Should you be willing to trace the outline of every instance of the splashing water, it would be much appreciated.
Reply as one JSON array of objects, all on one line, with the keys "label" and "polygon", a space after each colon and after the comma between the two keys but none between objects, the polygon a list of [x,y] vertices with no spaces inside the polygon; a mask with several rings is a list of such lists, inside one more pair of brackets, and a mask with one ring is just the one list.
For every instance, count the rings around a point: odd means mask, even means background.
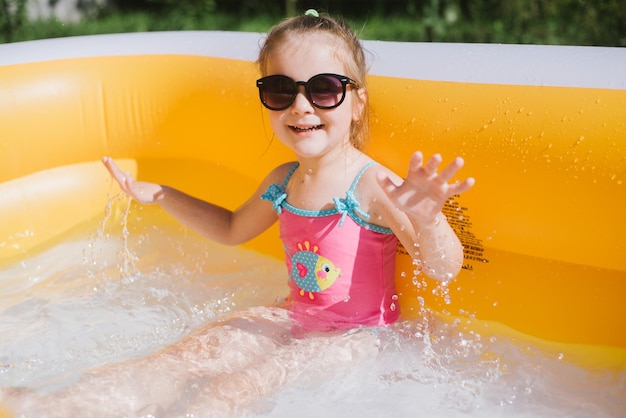
[{"label": "splashing water", "polygon": [[[242,249],[225,247],[204,240],[180,228],[146,221],[130,222],[133,212],[126,202],[118,202],[123,208],[117,213],[110,207],[95,233],[79,230],[53,248],[0,270],[0,402],[24,417],[49,416],[257,416],[342,417],[346,416],[529,417],[618,417],[626,408],[626,375],[613,372],[581,369],[527,344],[515,343],[504,337],[487,338],[460,332],[456,326],[435,319],[424,309],[424,319],[399,323],[389,328],[293,336],[287,312],[276,303],[287,291],[284,263]],[[445,297],[445,288],[437,290]]]}]

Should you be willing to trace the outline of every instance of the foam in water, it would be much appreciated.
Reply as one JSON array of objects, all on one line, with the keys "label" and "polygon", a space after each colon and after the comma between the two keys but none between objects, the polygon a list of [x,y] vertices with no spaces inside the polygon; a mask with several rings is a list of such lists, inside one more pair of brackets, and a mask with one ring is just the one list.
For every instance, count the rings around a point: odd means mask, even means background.
[{"label": "foam in water", "polygon": [[293,336],[287,312],[278,302],[287,292],[284,263],[241,249],[216,245],[177,227],[138,221],[135,226],[110,211],[95,233],[77,233],[45,252],[1,269],[0,277],[0,402],[24,417],[53,416],[256,416],[343,417],[347,416],[528,417],[619,417],[626,408],[626,375],[614,372],[582,369],[559,359],[558,355],[500,336],[488,337],[460,332],[456,325],[443,322],[425,312],[421,320],[403,321],[387,329],[367,329]]}]

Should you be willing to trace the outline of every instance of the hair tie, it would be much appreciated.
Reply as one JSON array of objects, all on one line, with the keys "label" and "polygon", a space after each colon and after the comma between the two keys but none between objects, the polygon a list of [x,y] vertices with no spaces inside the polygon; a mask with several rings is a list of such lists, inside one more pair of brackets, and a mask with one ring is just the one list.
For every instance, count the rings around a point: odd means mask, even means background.
[{"label": "hair tie", "polygon": [[317,18],[319,18],[319,13],[314,9],[309,9],[305,12],[305,16],[311,16]]}]

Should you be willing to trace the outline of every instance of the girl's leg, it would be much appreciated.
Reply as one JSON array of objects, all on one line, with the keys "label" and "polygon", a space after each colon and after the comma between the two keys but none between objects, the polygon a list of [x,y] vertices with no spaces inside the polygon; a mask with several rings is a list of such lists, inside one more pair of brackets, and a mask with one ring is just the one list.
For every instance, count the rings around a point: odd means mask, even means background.
[{"label": "girl's leg", "polygon": [[30,416],[66,417],[71,416],[93,417],[114,416],[184,416],[189,413],[198,416],[230,416],[244,413],[255,407],[256,401],[268,397],[280,388],[293,382],[301,375],[321,381],[332,378],[337,367],[353,365],[377,354],[376,337],[367,331],[338,334],[325,334],[298,339],[291,335],[292,324],[285,310],[276,308],[257,308],[238,313],[228,319],[202,327],[182,340],[147,357],[128,361],[93,370],[68,387],[52,393],[38,393],[28,390],[14,390],[3,395],[2,403],[16,408],[15,412]]}]

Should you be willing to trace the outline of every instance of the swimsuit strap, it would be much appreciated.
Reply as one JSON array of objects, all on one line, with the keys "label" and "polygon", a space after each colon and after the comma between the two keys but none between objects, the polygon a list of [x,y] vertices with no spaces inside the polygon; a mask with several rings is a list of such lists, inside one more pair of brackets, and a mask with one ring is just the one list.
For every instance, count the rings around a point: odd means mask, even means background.
[{"label": "swimsuit strap", "polygon": [[271,201],[273,210],[277,210],[276,211],[279,216],[282,212],[283,206],[286,202],[287,195],[285,191],[288,182],[292,175],[299,165],[296,161],[292,166],[286,176],[281,186],[276,183],[270,185],[265,192],[261,195],[261,199]]},{"label": "swimsuit strap", "polygon": [[353,193],[357,187],[358,183],[363,175],[367,170],[369,168],[374,165],[379,164],[375,161],[371,161],[362,168],[355,178],[351,186],[348,191],[348,192]]},{"label": "swimsuit strap", "polygon": [[282,190],[284,191],[290,179],[295,171],[299,166],[299,162],[295,162],[290,169],[285,178],[282,184]]},{"label": "swimsuit strap", "polygon": [[300,216],[317,217],[340,214],[341,218],[339,222],[339,227],[343,224],[346,217],[350,217],[359,225],[369,230],[384,234],[394,234],[391,229],[366,222],[370,216],[358,208],[359,203],[354,195],[354,191],[366,170],[377,163],[376,161],[371,161],[362,168],[356,176],[346,194],[345,198],[333,198],[334,207],[318,211],[305,210],[292,206],[286,201],[287,195],[285,191],[287,185],[295,170],[299,167],[299,163],[295,162],[291,167],[281,185],[276,183],[269,186],[265,193],[261,195],[261,199],[272,201],[272,207],[280,215],[283,209]]},{"label": "swimsuit strap", "polygon": [[341,214],[341,218],[339,224],[340,227],[345,220],[346,216],[348,216],[361,226],[380,233],[388,234],[392,233],[391,229],[373,224],[368,222],[370,215],[362,211],[359,207],[360,204],[355,195],[354,192],[363,174],[372,166],[377,164],[377,161],[371,161],[361,169],[353,181],[349,189],[347,190],[345,198],[342,199],[337,197],[333,198],[336,211]]}]

